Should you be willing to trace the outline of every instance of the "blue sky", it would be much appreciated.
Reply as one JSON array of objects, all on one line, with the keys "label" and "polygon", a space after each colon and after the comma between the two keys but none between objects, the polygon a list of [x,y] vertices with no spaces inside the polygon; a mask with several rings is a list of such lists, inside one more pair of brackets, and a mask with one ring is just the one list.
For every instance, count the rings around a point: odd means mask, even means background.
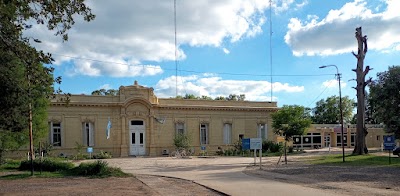
[{"label": "blue sky", "polygon": [[316,101],[332,95],[338,95],[338,87],[335,77],[336,69],[332,67],[319,70],[318,66],[336,64],[343,75],[342,82],[342,95],[355,98],[354,82],[355,74],[351,69],[356,68],[356,60],[350,52],[357,51],[357,42],[354,36],[355,27],[363,26],[363,34],[368,36],[369,49],[364,63],[374,68],[368,75],[374,78],[377,72],[387,71],[388,66],[400,64],[400,11],[400,0],[356,0],[352,1],[336,0],[272,0],[272,73],[270,61],[270,9],[268,0],[250,0],[244,1],[222,0],[176,0],[176,28],[178,67],[178,77],[176,86],[174,31],[174,0],[168,0],[125,0],[113,1],[87,1],[97,19],[89,23],[82,21],[78,16],[76,25],[69,31],[69,41],[63,43],[59,37],[55,37],[42,26],[35,26],[26,33],[35,36],[43,41],[35,47],[54,54],[55,75],[62,76],[63,81],[59,88],[73,94],[89,94],[93,91],[101,88],[116,89],[123,85],[132,85],[136,79],[140,85],[153,87],[157,96],[166,98],[175,96],[177,85],[179,95],[191,94],[215,97],[233,94],[245,94],[248,101],[271,101],[271,74],[272,76],[272,100],[277,101],[279,106],[292,103],[314,108]]}]

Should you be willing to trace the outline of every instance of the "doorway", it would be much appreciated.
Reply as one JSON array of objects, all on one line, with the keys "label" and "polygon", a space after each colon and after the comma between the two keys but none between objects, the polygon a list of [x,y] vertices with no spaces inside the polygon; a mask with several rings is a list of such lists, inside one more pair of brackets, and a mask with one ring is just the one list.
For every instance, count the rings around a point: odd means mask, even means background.
[{"label": "doorway", "polygon": [[129,129],[130,147],[130,155],[138,156],[141,155],[145,155],[145,128],[144,121],[140,120],[132,120],[129,125]]}]

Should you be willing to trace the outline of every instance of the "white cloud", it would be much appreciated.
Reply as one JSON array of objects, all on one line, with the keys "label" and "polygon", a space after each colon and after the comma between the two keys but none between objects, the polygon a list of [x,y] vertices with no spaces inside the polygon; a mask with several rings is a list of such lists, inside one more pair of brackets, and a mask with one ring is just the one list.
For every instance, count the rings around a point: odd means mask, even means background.
[{"label": "white cloud", "polygon": [[[328,80],[323,82],[322,85],[323,87],[330,88],[338,88],[338,80],[336,79],[331,79],[333,80]],[[341,88],[345,88],[347,85],[347,83],[341,82]]]},{"label": "white cloud", "polygon": [[107,89],[105,90],[111,89],[111,85],[109,84],[105,84],[103,85],[102,85],[98,88],[101,89]]},{"label": "white cloud", "polygon": [[368,45],[369,49],[378,50],[385,50],[389,48],[393,50],[394,45],[400,44],[400,28],[396,25],[400,23],[400,13],[398,9],[400,6],[400,1],[396,0],[387,0],[382,2],[387,3],[387,8],[379,13],[375,13],[368,8],[366,0],[354,0],[356,1],[347,3],[341,8],[337,10],[331,10],[325,17],[320,20],[316,17],[311,17],[306,20],[302,20],[297,18],[291,18],[288,27],[288,31],[285,36],[285,41],[292,49],[293,55],[298,56],[307,55],[311,56],[316,55],[334,55],[353,51],[357,51],[357,43],[354,35],[356,26],[362,26],[364,34],[368,36]]},{"label": "white cloud", "polygon": [[[214,75],[215,76],[205,75],[193,75],[189,76],[178,76],[178,95],[193,94],[199,97],[203,95],[212,97],[223,96],[227,96],[230,94],[246,94],[246,100],[259,101],[265,101],[270,100],[269,93],[271,89],[271,83],[265,81],[243,80],[226,80]],[[175,97],[176,87],[176,76],[172,76],[161,80],[156,84],[155,89],[156,94],[160,97]],[[304,91],[304,86],[293,86],[287,83],[274,82],[273,85],[273,92],[280,92],[295,93]],[[275,96],[273,99],[278,100]]]},{"label": "white cloud", "polygon": [[229,54],[230,52],[227,48],[223,48],[223,52],[226,54]]},{"label": "white cloud", "polygon": [[[137,67],[145,64],[166,61],[173,61],[175,57],[174,30],[174,1],[170,0],[161,1],[157,0],[138,1],[122,0],[117,1],[99,0],[90,0],[88,5],[96,15],[96,19],[89,23],[77,19],[75,24],[69,32],[69,42],[61,43],[61,38],[55,36],[41,25],[34,25],[32,29],[25,32],[28,36],[38,37],[43,42],[35,45],[40,49],[53,53],[57,66],[67,61],[72,65],[69,75],[79,74],[93,76],[106,75],[118,77],[159,74],[163,71],[155,71],[149,66],[143,69]],[[186,55],[181,46],[187,45],[198,47],[205,46],[220,47],[224,40],[236,42],[244,38],[253,37],[263,32],[261,27],[265,22],[264,12],[268,7],[270,2],[263,0],[233,1],[229,0],[212,0],[190,1],[177,1],[177,28],[178,60],[186,59]],[[276,10],[284,11],[297,4],[295,0],[278,0],[274,6]],[[103,64],[100,60],[108,62]]]}]

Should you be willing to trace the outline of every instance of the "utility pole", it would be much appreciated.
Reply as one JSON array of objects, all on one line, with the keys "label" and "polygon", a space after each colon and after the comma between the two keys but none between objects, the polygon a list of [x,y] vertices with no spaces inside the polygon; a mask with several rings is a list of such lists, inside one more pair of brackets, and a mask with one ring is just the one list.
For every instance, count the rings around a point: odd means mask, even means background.
[{"label": "utility pole", "polygon": [[355,36],[357,40],[358,46],[358,52],[356,55],[353,51],[352,53],[357,59],[357,67],[352,71],[356,72],[357,78],[356,77],[357,84],[356,88],[357,92],[357,123],[356,134],[355,147],[352,154],[356,154],[360,155],[368,153],[368,150],[366,146],[365,139],[366,135],[368,134],[367,130],[365,126],[365,87],[371,82],[372,78],[366,81],[365,82],[365,77],[371,69],[368,65],[364,71],[364,62],[365,56],[368,50],[367,43],[367,36],[362,34],[362,27],[356,28]]}]

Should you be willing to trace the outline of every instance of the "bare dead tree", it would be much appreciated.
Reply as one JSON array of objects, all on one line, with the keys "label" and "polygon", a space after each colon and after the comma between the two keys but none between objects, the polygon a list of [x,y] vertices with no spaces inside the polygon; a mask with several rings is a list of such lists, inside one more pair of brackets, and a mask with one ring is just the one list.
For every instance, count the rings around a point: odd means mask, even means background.
[{"label": "bare dead tree", "polygon": [[356,28],[355,36],[357,40],[358,44],[358,52],[356,55],[353,51],[352,53],[357,59],[357,68],[352,70],[356,72],[357,77],[356,82],[357,80],[357,88],[356,86],[357,94],[357,127],[356,134],[355,147],[352,154],[356,154],[360,155],[368,153],[368,150],[365,142],[365,138],[368,133],[367,129],[365,125],[365,87],[371,82],[371,78],[365,81],[366,76],[371,69],[368,65],[364,71],[364,62],[365,56],[368,50],[367,43],[367,36],[362,34],[362,27]]}]

